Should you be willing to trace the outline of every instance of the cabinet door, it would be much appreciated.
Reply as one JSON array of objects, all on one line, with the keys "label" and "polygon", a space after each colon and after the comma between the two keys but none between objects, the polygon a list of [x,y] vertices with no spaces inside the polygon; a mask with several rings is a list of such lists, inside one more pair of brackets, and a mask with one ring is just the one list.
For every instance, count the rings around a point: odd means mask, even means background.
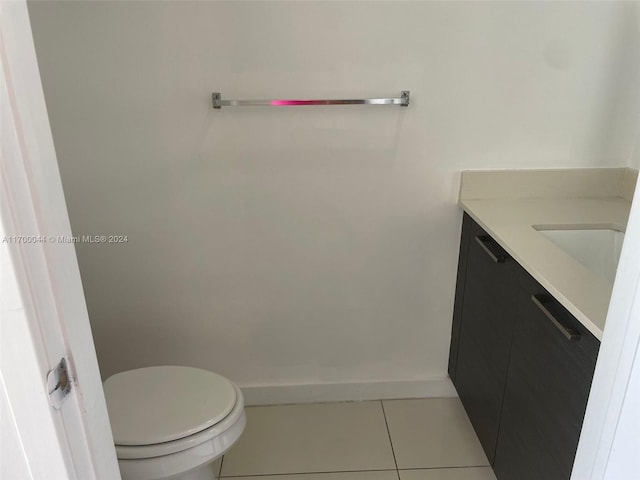
[{"label": "cabinet door", "polygon": [[450,350],[449,354],[448,373],[454,384],[456,380],[458,350],[459,346],[460,330],[462,319],[462,315],[467,263],[469,248],[469,243],[472,231],[476,228],[475,223],[466,212],[463,215],[462,229],[459,254],[457,275],[453,317]]},{"label": "cabinet door", "polygon": [[507,371],[515,305],[511,275],[514,262],[498,244],[477,225],[473,223],[468,244],[468,253],[462,305],[456,372],[454,383],[467,413],[489,460],[493,462]]},{"label": "cabinet door", "polygon": [[585,411],[600,342],[527,274],[523,273],[526,277],[517,304],[518,319],[515,325],[494,469],[498,480],[569,480]]}]

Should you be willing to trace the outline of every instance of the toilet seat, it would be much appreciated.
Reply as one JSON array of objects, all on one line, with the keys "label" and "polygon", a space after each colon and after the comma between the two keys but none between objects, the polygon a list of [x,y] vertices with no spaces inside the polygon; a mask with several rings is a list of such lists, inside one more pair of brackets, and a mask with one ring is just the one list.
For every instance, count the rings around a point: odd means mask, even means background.
[{"label": "toilet seat", "polygon": [[118,460],[150,459],[156,457],[165,457],[195,448],[199,445],[212,441],[216,444],[215,448],[222,454],[231,446],[243,431],[246,423],[246,419],[243,396],[239,388],[235,386],[237,398],[237,402],[230,414],[221,421],[205,430],[181,439],[160,444],[129,446],[115,445]]},{"label": "toilet seat", "polygon": [[154,366],[118,373],[104,381],[104,389],[118,458],[147,458],[177,452],[206,441],[218,435],[235,422],[244,411],[241,391],[226,378],[212,372],[191,367],[169,366]]}]

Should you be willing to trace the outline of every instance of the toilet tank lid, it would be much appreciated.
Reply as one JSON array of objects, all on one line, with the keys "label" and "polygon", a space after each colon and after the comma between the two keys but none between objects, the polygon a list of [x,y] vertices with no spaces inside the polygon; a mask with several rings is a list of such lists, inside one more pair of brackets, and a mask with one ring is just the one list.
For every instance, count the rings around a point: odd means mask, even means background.
[{"label": "toilet tank lid", "polygon": [[209,428],[222,420],[231,412],[236,402],[236,392],[233,384],[225,377],[209,371],[191,367],[175,366],[154,366],[122,372],[109,377],[104,383],[104,391],[114,439],[116,445],[149,445],[167,442],[183,438]]}]

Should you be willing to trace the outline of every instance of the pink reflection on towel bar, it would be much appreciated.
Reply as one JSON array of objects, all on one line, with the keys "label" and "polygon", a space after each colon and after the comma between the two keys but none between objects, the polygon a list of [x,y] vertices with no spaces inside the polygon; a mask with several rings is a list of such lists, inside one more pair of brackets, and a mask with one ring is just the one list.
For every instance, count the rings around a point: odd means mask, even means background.
[{"label": "pink reflection on towel bar", "polygon": [[289,106],[310,105],[327,104],[331,104],[332,102],[328,100],[275,100],[271,101],[271,106]]}]

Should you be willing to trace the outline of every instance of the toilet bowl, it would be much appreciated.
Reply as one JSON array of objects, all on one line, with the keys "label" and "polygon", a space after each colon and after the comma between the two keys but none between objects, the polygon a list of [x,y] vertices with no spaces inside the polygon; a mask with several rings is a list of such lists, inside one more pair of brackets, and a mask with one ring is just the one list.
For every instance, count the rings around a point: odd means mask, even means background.
[{"label": "toilet bowl", "polygon": [[211,464],[221,456],[237,441],[244,429],[246,422],[243,397],[239,388],[226,378],[212,372],[191,367],[171,366],[154,366],[118,373],[108,378],[103,384],[122,480],[215,480],[216,475]]}]

